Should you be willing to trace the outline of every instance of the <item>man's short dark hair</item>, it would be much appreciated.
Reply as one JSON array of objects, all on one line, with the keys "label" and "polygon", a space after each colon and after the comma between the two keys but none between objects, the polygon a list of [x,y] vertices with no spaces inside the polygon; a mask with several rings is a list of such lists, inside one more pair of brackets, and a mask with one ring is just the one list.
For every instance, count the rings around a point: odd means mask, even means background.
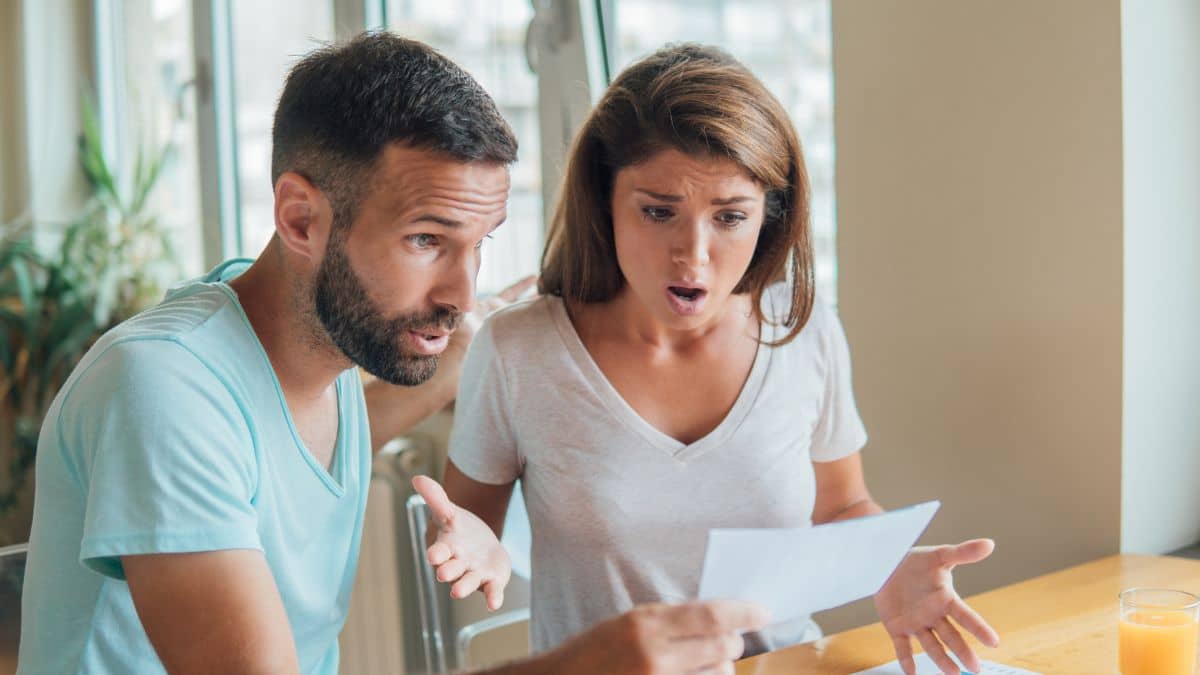
[{"label": "man's short dark hair", "polygon": [[383,32],[364,33],[346,44],[328,46],[306,55],[289,73],[275,115],[273,133],[272,184],[286,171],[298,172],[324,192],[332,205],[335,225],[348,227],[354,218],[379,156],[386,145],[397,143],[438,152],[458,161],[510,164],[516,160],[517,140],[488,93],[463,69],[426,44]]}]

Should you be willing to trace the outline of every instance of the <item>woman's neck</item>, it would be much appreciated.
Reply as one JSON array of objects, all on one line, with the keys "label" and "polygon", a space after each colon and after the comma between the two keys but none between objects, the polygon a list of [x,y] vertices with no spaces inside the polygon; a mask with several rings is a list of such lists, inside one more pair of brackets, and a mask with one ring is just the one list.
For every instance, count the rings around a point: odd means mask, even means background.
[{"label": "woman's neck", "polygon": [[655,317],[627,285],[611,300],[600,303],[567,303],[568,313],[580,337],[588,344],[597,340],[623,343],[632,347],[681,353],[703,351],[710,343],[728,338],[735,332],[757,340],[759,330],[751,312],[749,295],[730,295],[708,320],[698,325],[682,329],[667,325]]}]

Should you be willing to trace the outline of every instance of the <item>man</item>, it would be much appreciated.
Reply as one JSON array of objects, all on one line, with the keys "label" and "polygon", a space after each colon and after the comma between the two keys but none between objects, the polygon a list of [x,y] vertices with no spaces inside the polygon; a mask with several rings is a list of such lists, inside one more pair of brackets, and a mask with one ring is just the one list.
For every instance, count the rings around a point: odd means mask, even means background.
[{"label": "man", "polygon": [[[256,261],[231,261],[171,292],[162,304],[116,327],[95,344],[66,383],[46,417],[39,442],[35,512],[22,612],[21,673],[336,673],[337,635],[345,619],[358,553],[373,444],[357,365],[378,379],[414,389],[391,389],[378,401],[424,409],[447,395],[428,388],[454,331],[473,306],[481,243],[504,219],[516,141],[488,95],[461,69],[421,43],[379,33],[309,55],[290,73],[275,117],[273,163],[276,234]],[[720,672],[741,649],[736,633],[762,624],[758,609],[719,603],[643,608],[597,627],[567,646],[500,672]]]}]

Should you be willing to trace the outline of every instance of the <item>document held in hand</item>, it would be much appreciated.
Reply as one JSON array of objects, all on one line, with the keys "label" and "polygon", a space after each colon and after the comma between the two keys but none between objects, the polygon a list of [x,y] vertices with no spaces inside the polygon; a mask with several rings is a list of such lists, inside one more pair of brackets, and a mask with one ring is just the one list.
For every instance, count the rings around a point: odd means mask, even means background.
[{"label": "document held in hand", "polygon": [[770,610],[773,624],[845,604],[875,594],[883,585],[927,527],[941,504],[937,500],[880,514],[804,528],[756,529],[714,529],[710,531],[699,591],[699,599],[738,599],[757,603]]}]

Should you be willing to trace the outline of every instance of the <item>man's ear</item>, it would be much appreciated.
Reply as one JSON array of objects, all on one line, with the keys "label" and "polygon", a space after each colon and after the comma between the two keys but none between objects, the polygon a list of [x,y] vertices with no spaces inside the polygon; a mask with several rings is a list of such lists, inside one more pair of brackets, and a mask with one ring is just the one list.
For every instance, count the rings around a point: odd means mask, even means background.
[{"label": "man's ear", "polygon": [[303,176],[294,172],[285,172],[276,180],[274,194],[274,211],[276,232],[285,248],[313,262],[318,261],[323,255],[332,224],[332,209],[324,193]]}]

